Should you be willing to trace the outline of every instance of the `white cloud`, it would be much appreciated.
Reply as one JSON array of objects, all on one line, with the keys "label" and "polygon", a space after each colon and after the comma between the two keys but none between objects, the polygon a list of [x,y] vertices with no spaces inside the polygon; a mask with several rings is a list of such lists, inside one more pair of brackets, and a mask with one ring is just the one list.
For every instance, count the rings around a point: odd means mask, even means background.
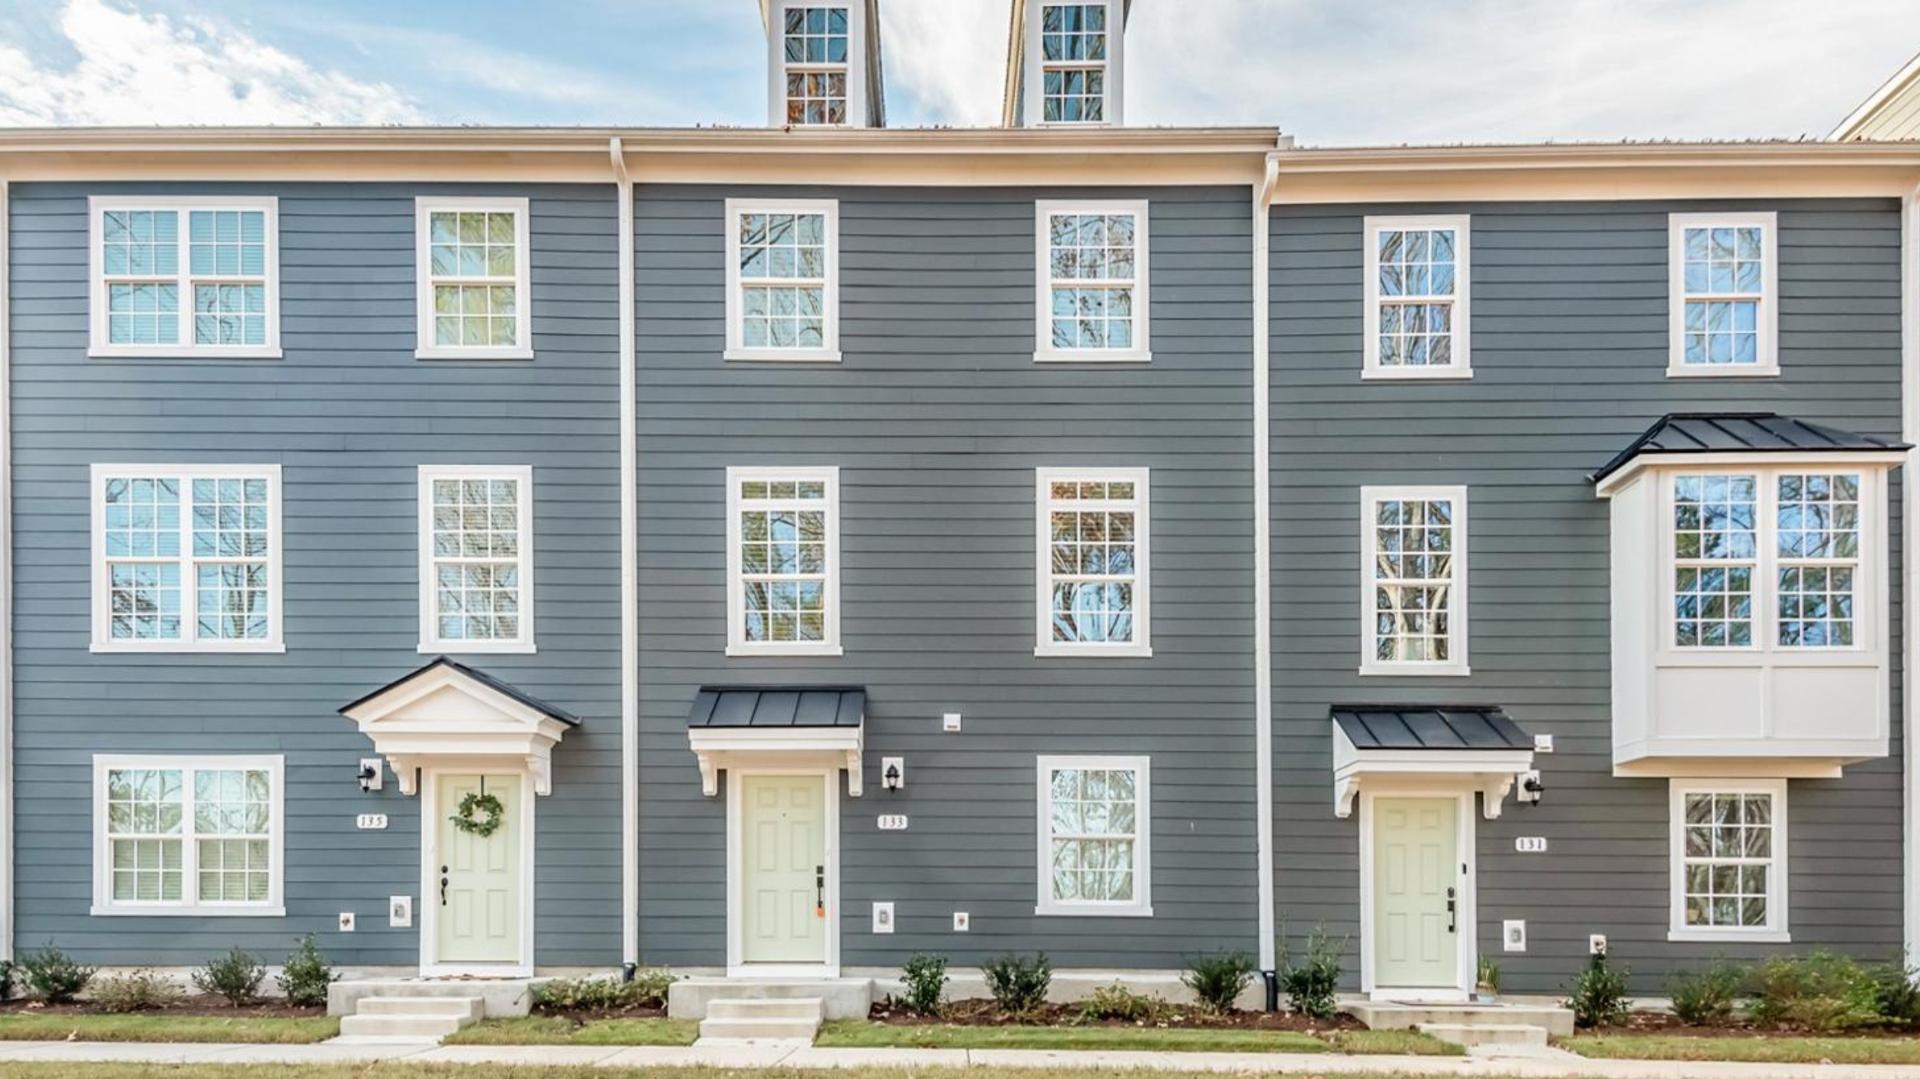
[{"label": "white cloud", "polygon": [[890,124],[937,124],[955,126],[996,126],[1000,121],[1009,16],[1008,0],[895,0],[883,7],[883,40],[888,81]]},{"label": "white cloud", "polygon": [[124,10],[101,0],[68,0],[58,19],[58,32],[78,58],[68,66],[39,61],[15,45],[0,45],[0,126],[199,124],[388,124],[421,122],[422,116],[405,94],[384,82],[361,81],[335,71],[321,70],[234,27],[196,18],[172,18]]}]

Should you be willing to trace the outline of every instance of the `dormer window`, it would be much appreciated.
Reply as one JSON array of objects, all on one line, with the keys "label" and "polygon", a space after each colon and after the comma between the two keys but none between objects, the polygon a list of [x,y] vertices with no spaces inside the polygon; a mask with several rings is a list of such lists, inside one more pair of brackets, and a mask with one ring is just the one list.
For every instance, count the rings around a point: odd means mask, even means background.
[{"label": "dormer window", "polygon": [[786,93],[786,118],[788,125],[845,125],[848,114],[849,12],[845,5],[789,6],[784,13],[784,45]]},{"label": "dormer window", "polygon": [[1042,10],[1042,120],[1047,123],[1105,123],[1108,42],[1107,4],[1103,3],[1045,4]]}]

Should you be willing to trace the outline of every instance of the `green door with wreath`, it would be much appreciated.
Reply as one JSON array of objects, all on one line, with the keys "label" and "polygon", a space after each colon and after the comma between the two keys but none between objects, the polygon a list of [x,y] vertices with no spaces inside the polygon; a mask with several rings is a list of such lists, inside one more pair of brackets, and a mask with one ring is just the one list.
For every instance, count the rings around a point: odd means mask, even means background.
[{"label": "green door with wreath", "polygon": [[[438,894],[428,899],[437,905],[437,963],[521,963],[520,936],[522,893],[520,816],[521,777],[514,775],[440,775],[437,788],[438,850]],[[497,824],[484,836],[477,833],[495,822],[492,806],[482,801],[465,815],[468,828],[455,822],[468,795],[497,798],[500,808]]]}]

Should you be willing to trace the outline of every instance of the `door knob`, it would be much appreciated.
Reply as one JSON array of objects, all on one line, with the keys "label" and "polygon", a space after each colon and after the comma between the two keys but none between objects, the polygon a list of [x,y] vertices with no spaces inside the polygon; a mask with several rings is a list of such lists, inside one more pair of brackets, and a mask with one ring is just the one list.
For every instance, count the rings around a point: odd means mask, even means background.
[{"label": "door knob", "polygon": [[442,865],[441,870],[442,875],[440,879],[440,900],[443,907],[447,905],[447,891],[449,883],[449,878],[447,875],[450,867]]},{"label": "door knob", "polygon": [[1457,933],[1457,913],[1456,888],[1449,887],[1447,891],[1447,898],[1446,907],[1449,917],[1448,933]]},{"label": "door knob", "polygon": [[824,918],[824,866],[816,866],[816,915]]}]

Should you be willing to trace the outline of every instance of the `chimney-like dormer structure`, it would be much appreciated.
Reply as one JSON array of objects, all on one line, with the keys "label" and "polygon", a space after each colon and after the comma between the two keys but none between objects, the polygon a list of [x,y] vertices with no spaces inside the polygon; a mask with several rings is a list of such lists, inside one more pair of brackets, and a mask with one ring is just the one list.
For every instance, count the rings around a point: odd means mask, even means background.
[{"label": "chimney-like dormer structure", "polygon": [[769,127],[884,127],[884,91],[878,0],[759,0],[768,42]]},{"label": "chimney-like dormer structure", "polygon": [[1059,3],[1048,0],[1013,0],[1003,111],[1005,126],[1120,126],[1124,121],[1125,31],[1132,0],[1087,0]]}]

